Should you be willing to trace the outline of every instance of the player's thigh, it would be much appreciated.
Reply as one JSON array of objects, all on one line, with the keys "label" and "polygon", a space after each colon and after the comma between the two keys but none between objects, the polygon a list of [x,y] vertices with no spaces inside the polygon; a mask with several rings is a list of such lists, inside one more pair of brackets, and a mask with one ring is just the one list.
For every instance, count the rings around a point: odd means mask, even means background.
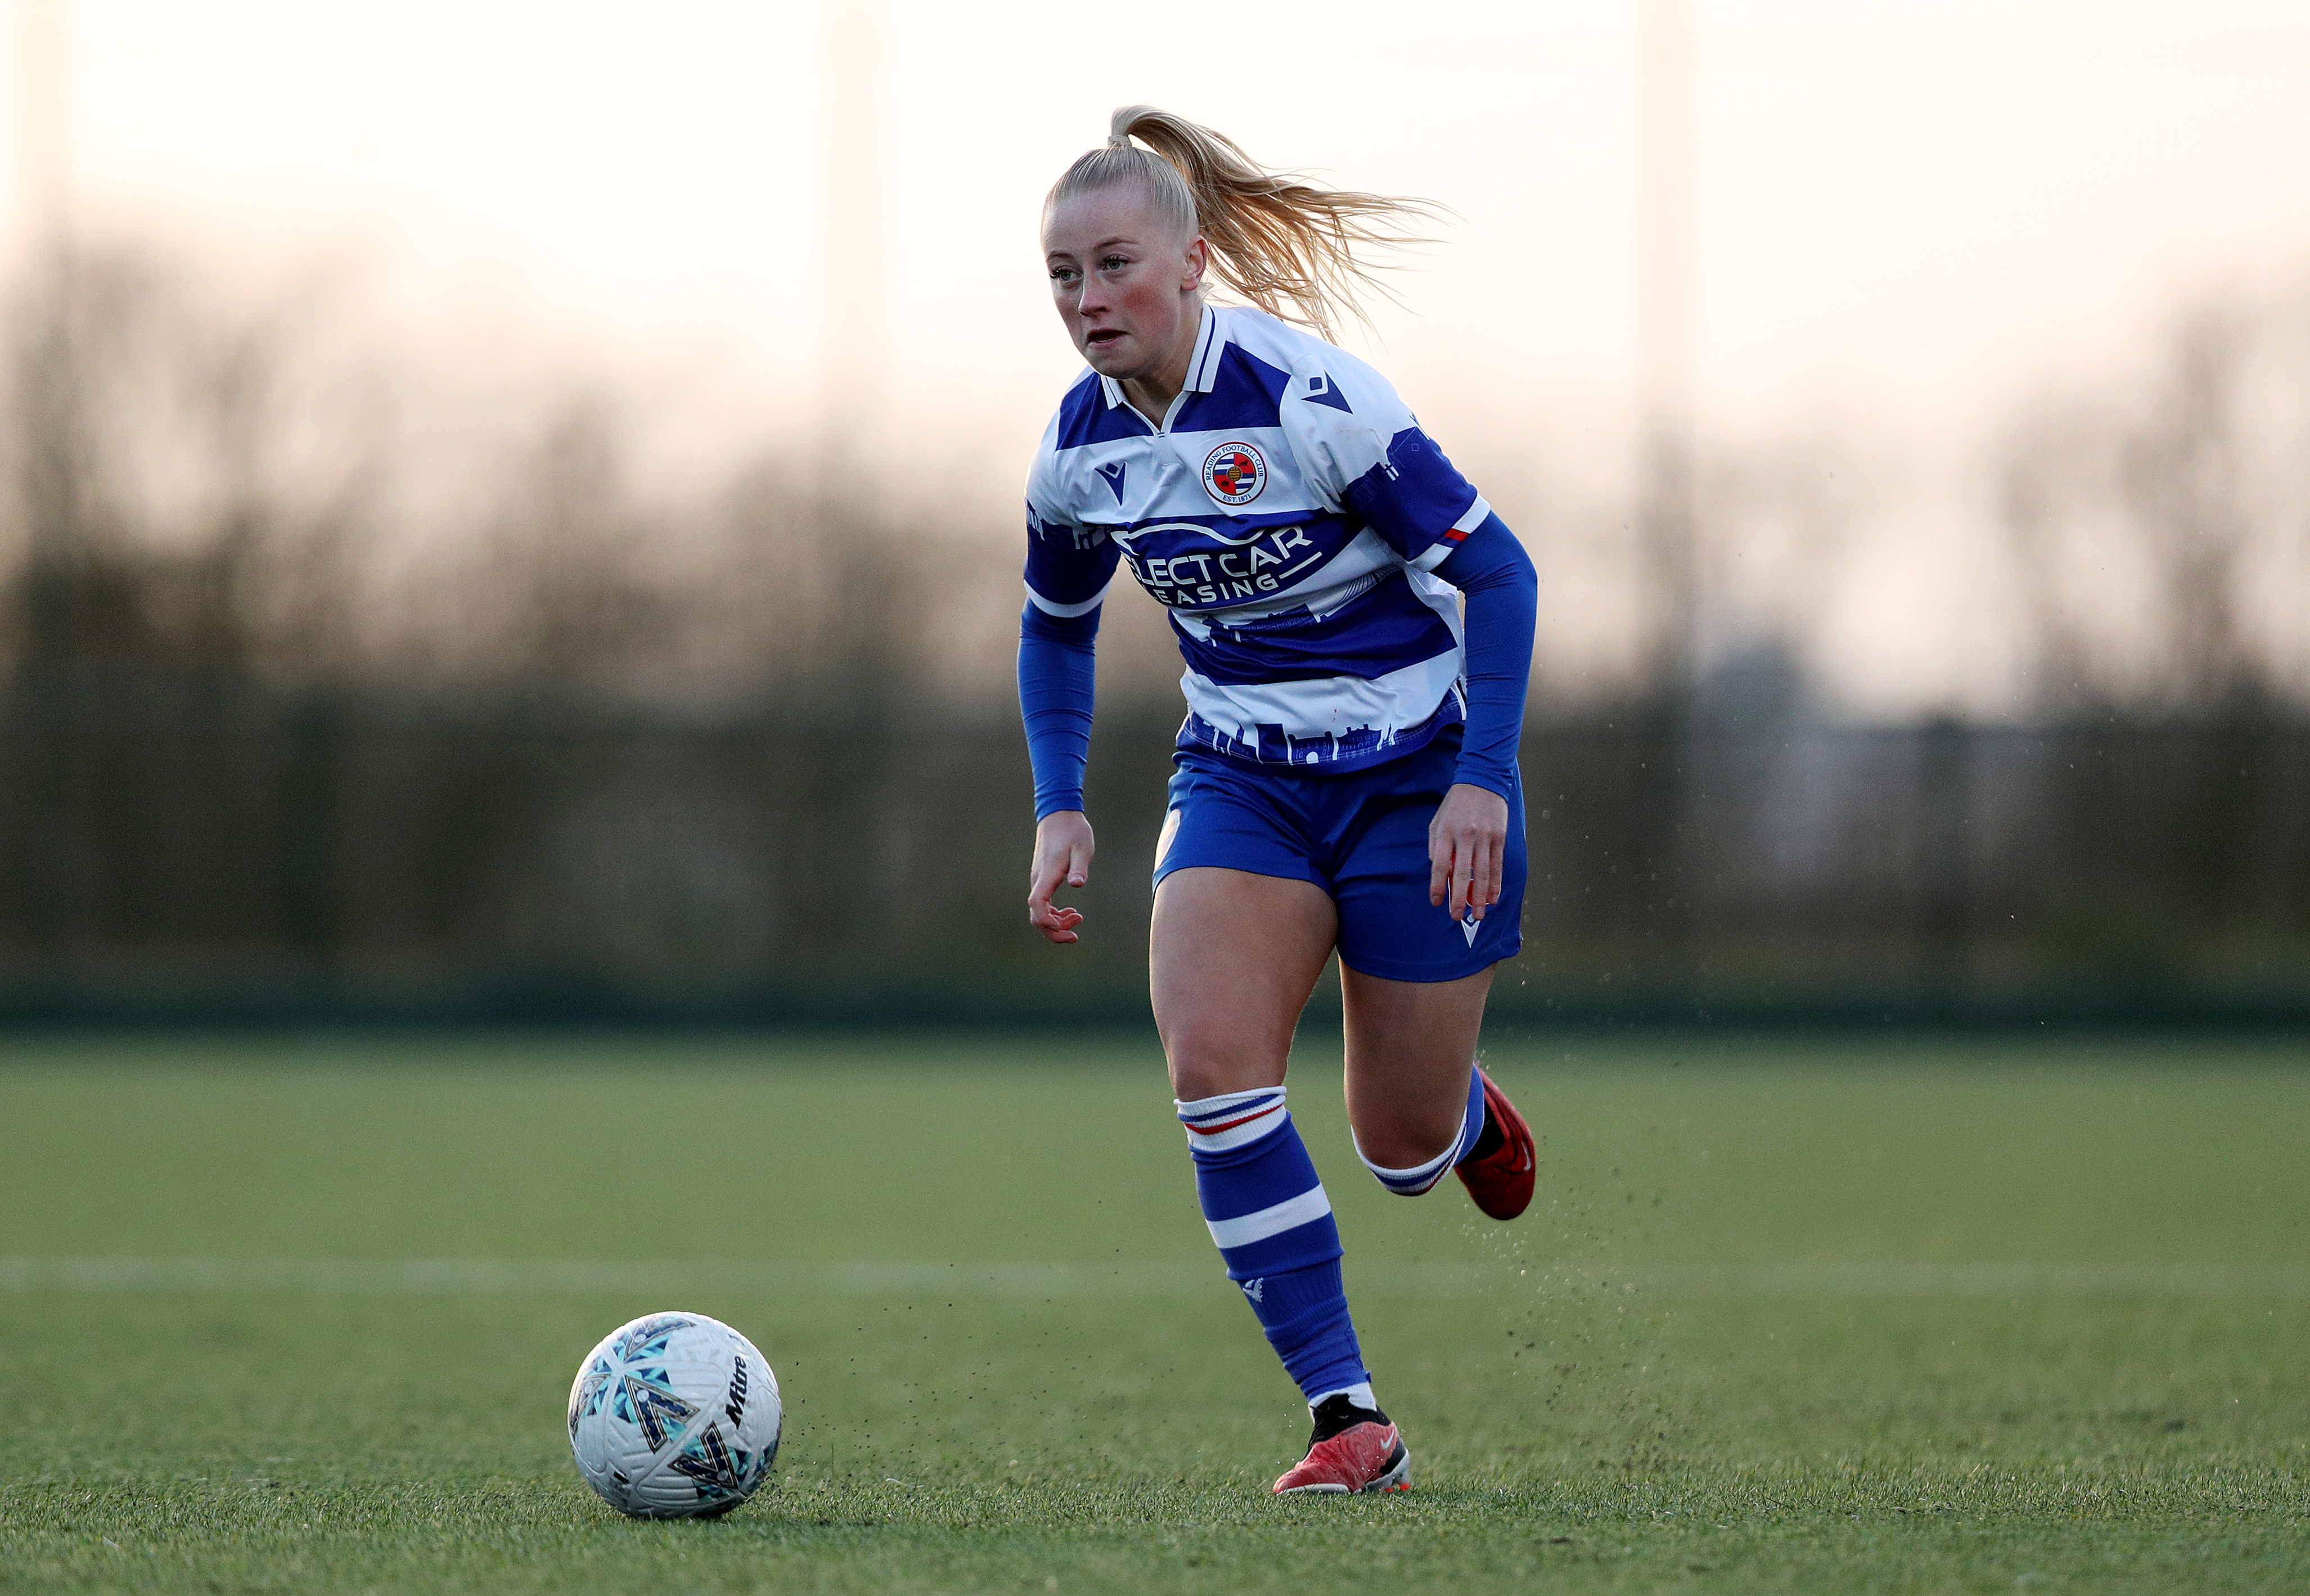
[{"label": "player's thigh", "polygon": [[1460,1128],[1493,971],[1489,967],[1457,979],[1431,982],[1394,980],[1343,967],[1342,976],[1346,1064],[1345,1087],[1350,1121],[1365,1156],[1387,1167],[1411,1167],[1442,1151]]},{"label": "player's thigh", "polygon": [[1157,886],[1150,941],[1151,996],[1177,1095],[1184,1100],[1281,1083],[1298,1019],[1333,949],[1338,919],[1330,897],[1312,881],[1213,867],[1185,867],[1168,872]]},{"label": "player's thigh", "polygon": [[1481,919],[1456,915],[1429,901],[1429,825],[1456,773],[1456,740],[1440,742],[1386,768],[1385,784],[1361,808],[1347,854],[1333,866],[1347,1060],[1346,1087],[1351,1123],[1368,1157],[1392,1168],[1421,1164],[1444,1149],[1460,1126],[1493,967],[1521,947],[1520,918],[1526,872],[1520,805],[1513,798],[1500,901]]}]

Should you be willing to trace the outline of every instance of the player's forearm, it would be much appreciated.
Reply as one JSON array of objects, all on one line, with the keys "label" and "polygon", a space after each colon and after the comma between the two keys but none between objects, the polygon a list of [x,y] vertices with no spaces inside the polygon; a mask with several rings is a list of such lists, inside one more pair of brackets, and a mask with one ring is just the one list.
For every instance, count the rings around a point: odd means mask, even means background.
[{"label": "player's forearm", "polygon": [[1100,612],[1095,608],[1083,616],[1054,618],[1029,603],[1022,612],[1018,664],[1020,700],[1035,784],[1035,814],[1038,821],[1056,811],[1083,809],[1083,787],[1095,705],[1096,638]]},{"label": "player's forearm", "polygon": [[1461,589],[1465,600],[1464,623],[1467,718],[1456,775],[1459,781],[1485,787],[1506,797],[1513,794],[1535,629],[1537,578],[1532,560],[1513,533],[1496,515],[1488,516],[1436,570],[1436,575]]}]

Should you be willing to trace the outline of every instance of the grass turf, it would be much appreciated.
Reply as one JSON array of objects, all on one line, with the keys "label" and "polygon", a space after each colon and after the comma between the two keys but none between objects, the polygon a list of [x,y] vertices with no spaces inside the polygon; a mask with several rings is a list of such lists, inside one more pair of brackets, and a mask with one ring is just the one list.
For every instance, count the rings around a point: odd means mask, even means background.
[{"label": "grass turf", "polygon": [[[2310,1056],[2251,1045],[1536,1045],[1490,1061],[1544,1135],[1541,1200],[1522,1222],[1489,1226],[1450,1185],[1416,1204],[1378,1193],[1348,1154],[1332,1050],[1305,1050],[1294,1106],[1339,1205],[1368,1354],[1416,1456],[1410,1496],[1276,1502],[1264,1489],[1304,1439],[1303,1413],[1208,1251],[1151,1048],[894,1043],[11,1044],[0,1057],[0,1588],[167,1590],[1307,1591],[2277,1590],[2310,1583]],[[789,1427],[772,1487],[724,1522],[623,1522],[586,1493],[566,1458],[560,1405],[580,1354],[615,1323],[666,1305],[717,1314],[760,1343],[786,1386]]]}]

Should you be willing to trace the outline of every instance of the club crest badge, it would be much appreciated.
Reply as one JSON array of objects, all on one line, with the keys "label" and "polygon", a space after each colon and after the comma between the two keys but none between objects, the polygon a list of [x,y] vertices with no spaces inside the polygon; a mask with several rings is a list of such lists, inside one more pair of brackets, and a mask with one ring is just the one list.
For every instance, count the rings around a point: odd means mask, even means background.
[{"label": "club crest badge", "polygon": [[1269,471],[1258,447],[1247,442],[1227,442],[1211,450],[1203,464],[1203,478],[1208,492],[1215,501],[1232,507],[1248,504],[1258,497],[1266,484]]}]

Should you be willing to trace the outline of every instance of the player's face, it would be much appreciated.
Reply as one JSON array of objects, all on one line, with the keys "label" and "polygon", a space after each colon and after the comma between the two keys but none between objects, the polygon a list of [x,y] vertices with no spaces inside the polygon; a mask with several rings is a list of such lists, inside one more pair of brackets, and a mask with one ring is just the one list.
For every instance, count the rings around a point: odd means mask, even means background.
[{"label": "player's face", "polygon": [[1046,256],[1055,302],[1073,343],[1094,371],[1120,382],[1159,377],[1168,366],[1178,365],[1181,381],[1200,325],[1200,291],[1207,253],[1201,237],[1183,238],[1155,211],[1141,185],[1122,184],[1066,199],[1050,209],[1043,229]]}]

